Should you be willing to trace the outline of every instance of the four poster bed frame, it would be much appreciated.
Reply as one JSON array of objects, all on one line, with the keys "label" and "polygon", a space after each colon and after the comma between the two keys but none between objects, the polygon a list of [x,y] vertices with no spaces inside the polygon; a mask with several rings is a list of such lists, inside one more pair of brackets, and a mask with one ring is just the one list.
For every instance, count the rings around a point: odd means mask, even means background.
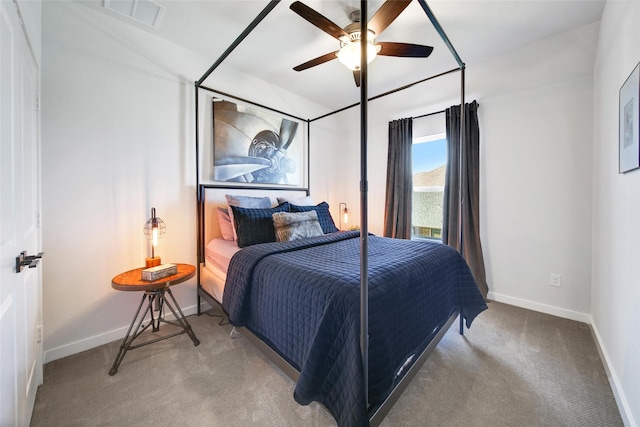
[{"label": "four poster bed frame", "polygon": [[[449,50],[459,67],[406,85],[370,98],[368,94],[368,65],[365,57],[361,58],[361,69],[360,102],[311,119],[305,119],[202,85],[215,69],[219,67],[229,55],[259,24],[281,1],[271,0],[268,4],[222,54],[195,84],[196,169],[197,183],[197,215],[198,301],[198,314],[200,314],[201,297],[213,307],[220,304],[201,285],[201,266],[204,262],[205,230],[205,192],[209,189],[241,189],[302,191],[309,196],[309,164],[307,164],[306,188],[279,186],[274,187],[218,184],[201,184],[200,180],[199,111],[199,91],[203,90],[231,98],[274,112],[286,115],[307,123],[307,151],[310,137],[310,123],[360,105],[360,145],[361,151],[360,170],[361,174],[360,185],[360,318],[360,346],[364,378],[365,396],[368,396],[368,353],[369,341],[368,324],[368,212],[367,147],[368,102],[411,87],[417,84],[458,71],[460,72],[460,105],[465,106],[465,65],[458,54],[425,0],[417,0],[440,37]],[[371,426],[378,426],[459,315],[459,333],[463,335],[463,317],[459,311],[455,311],[448,319],[383,402],[369,409],[369,422]],[[273,349],[245,328],[241,328],[243,334],[277,366],[294,381],[298,380],[299,372]],[[366,0],[360,0],[361,16],[368,17],[368,5]],[[461,108],[461,142],[464,137],[465,115],[465,108]],[[367,34],[367,19],[362,19],[361,24],[361,33]],[[366,51],[367,38],[361,38],[361,51]]]}]

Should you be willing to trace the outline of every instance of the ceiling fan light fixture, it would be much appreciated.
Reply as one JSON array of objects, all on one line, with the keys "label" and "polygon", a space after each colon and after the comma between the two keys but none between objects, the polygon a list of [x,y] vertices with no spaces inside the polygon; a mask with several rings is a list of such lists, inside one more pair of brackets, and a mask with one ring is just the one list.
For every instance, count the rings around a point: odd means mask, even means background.
[{"label": "ceiling fan light fixture", "polygon": [[[358,40],[352,40],[343,44],[343,45],[337,54],[338,60],[351,70],[355,71],[360,69],[361,61],[361,44],[358,36]],[[377,49],[370,40],[367,44],[367,64],[371,63],[375,58],[377,54]]]}]

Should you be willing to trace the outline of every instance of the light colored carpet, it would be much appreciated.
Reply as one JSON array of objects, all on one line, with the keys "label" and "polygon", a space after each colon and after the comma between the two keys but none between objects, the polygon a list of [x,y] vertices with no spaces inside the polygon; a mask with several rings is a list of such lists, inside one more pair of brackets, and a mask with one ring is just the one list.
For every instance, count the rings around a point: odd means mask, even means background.
[{"label": "light colored carpet", "polygon": [[[201,343],[197,348],[185,334],[128,352],[115,377],[107,375],[119,348],[119,341],[49,363],[45,366],[44,383],[38,390],[31,426],[191,426],[238,427],[254,425],[303,427],[336,426],[335,421],[321,405],[299,406],[292,398],[294,384],[245,339],[230,339],[231,325],[217,326],[218,319],[203,315],[188,318]],[[382,423],[382,427],[407,426],[623,426],[622,421],[588,325],[493,302],[462,337],[456,333],[457,321]],[[161,332],[170,330],[171,326],[162,325]]]}]

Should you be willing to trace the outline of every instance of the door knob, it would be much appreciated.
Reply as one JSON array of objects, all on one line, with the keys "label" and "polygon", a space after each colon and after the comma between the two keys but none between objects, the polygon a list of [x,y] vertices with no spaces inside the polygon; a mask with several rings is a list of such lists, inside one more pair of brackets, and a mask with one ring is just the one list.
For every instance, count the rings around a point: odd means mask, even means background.
[{"label": "door knob", "polygon": [[33,268],[37,267],[39,261],[45,253],[41,252],[36,255],[28,256],[26,251],[22,251],[18,257],[16,257],[16,273],[20,273],[25,266],[28,266],[29,268]]}]

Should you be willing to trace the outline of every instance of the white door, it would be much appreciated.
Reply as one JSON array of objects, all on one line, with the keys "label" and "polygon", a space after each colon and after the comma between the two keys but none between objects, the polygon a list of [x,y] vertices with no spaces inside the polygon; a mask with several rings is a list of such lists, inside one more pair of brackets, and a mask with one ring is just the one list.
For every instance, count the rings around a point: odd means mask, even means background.
[{"label": "white door", "polygon": [[27,251],[27,255],[35,255],[41,247],[39,216],[40,199],[39,194],[39,114],[37,110],[38,82],[38,71],[16,9],[14,2],[1,0],[0,5],[0,244],[0,426],[28,426],[31,418],[37,387],[42,381],[41,268],[24,268],[21,272],[16,269],[16,259],[22,251]]}]

